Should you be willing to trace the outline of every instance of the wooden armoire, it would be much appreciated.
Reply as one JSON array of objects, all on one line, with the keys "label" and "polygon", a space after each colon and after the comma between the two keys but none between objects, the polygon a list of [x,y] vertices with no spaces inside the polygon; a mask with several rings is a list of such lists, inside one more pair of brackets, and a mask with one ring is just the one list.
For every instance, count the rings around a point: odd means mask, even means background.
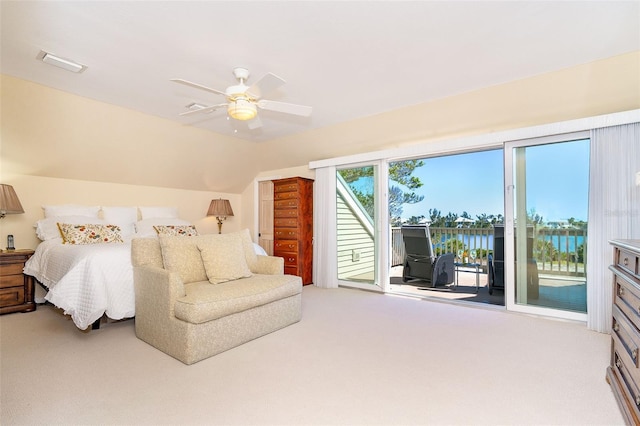
[{"label": "wooden armoire", "polygon": [[285,273],[302,277],[303,285],[312,284],[313,236],[313,180],[300,177],[273,180],[274,188],[274,256],[283,257]]}]

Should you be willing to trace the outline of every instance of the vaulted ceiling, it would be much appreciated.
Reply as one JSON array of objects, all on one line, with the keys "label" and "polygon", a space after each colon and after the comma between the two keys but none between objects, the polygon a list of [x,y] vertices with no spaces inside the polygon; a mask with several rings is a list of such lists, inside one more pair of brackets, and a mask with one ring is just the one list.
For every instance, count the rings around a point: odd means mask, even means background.
[{"label": "vaulted ceiling", "polygon": [[[438,116],[431,110],[429,125],[418,123],[425,116],[404,112],[401,120],[378,119],[435,101],[640,50],[640,2],[634,1],[211,1],[10,1],[0,1],[0,73],[28,83],[2,88],[3,139],[2,155],[4,169],[21,174],[189,189],[241,192],[260,171],[303,165],[315,160],[401,142],[396,132],[404,130],[403,138],[426,135]],[[250,69],[249,86],[270,72],[286,80],[286,84],[264,95],[268,100],[312,106],[310,118],[259,109],[262,126],[252,130],[247,122],[228,120],[224,109],[180,117],[189,104],[215,105],[225,101],[224,96],[169,81],[177,77],[222,91],[236,82],[231,70],[238,66]],[[41,50],[88,66],[82,73],[70,72],[38,60]],[[103,167],[68,159],[80,151],[98,153]],[[29,87],[32,83],[56,90],[43,93]],[[337,132],[346,133],[342,140],[326,143]],[[366,138],[375,134],[377,145],[367,145]],[[366,121],[358,130],[348,126]],[[385,136],[378,137],[383,124]]]},{"label": "vaulted ceiling", "polygon": [[[89,98],[253,142],[267,141],[461,93],[630,52],[640,48],[638,1],[565,1],[381,2],[324,1],[296,2],[206,1],[103,1],[1,1],[1,73]],[[310,118],[263,110],[258,111],[263,126],[252,131],[245,122],[227,119],[225,109],[179,117],[192,102],[211,106],[225,101],[221,95],[170,82],[171,78],[183,78],[221,91],[236,82],[231,69],[240,66],[251,70],[248,86],[270,71],[288,82],[264,98],[314,107]],[[41,50],[84,64],[88,69],[77,75],[35,59]]]}]

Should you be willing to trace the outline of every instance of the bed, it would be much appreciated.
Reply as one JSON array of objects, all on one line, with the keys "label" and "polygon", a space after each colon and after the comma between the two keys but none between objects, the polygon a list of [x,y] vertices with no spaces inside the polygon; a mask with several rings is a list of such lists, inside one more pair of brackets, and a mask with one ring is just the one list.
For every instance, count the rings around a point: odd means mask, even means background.
[{"label": "bed", "polygon": [[[135,302],[131,253],[131,239],[156,236],[160,233],[187,235],[191,232],[197,236],[196,228],[189,222],[177,217],[177,208],[161,207],[99,207],[68,205],[56,206],[43,206],[45,217],[34,225],[38,238],[43,241],[37,246],[34,254],[25,264],[24,273],[34,277],[47,291],[45,299],[68,314],[79,329],[98,328],[102,317],[118,320],[135,317]],[[109,235],[109,228],[117,227],[115,238],[97,241],[86,237],[94,227],[99,227]],[[255,243],[254,248],[258,254],[266,255],[265,251]],[[80,227],[83,231],[76,241],[73,237]]]},{"label": "bed", "polygon": [[133,274],[130,257],[131,247],[130,238],[122,243],[75,245],[63,244],[61,239],[54,239],[41,242],[33,255],[25,265],[24,273],[35,277],[47,290],[45,299],[68,314],[78,328],[84,330],[101,319],[105,313],[108,318],[116,320],[133,317],[135,313],[135,303],[133,283]]},{"label": "bed", "polygon": [[[47,291],[45,299],[68,314],[78,328],[84,330],[91,326],[98,329],[100,320],[104,315],[113,320],[135,317],[135,303],[131,257],[131,238],[157,236],[156,227],[171,228],[196,228],[187,221],[178,218],[177,207],[119,207],[68,205],[43,205],[44,217],[35,224],[36,234],[41,241],[34,254],[25,264],[24,273],[34,277]],[[95,226],[100,228],[110,238],[102,239],[88,238]]]}]

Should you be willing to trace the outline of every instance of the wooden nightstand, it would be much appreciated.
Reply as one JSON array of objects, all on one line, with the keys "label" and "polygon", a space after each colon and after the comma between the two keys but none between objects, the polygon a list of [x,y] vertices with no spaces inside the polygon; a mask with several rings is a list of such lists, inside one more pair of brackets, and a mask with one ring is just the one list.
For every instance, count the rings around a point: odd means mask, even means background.
[{"label": "wooden nightstand", "polygon": [[24,250],[17,250],[0,252],[0,314],[16,312],[28,312],[33,311],[37,308],[34,299],[34,292],[35,290],[33,277],[22,274],[25,263],[34,253],[34,250]]}]

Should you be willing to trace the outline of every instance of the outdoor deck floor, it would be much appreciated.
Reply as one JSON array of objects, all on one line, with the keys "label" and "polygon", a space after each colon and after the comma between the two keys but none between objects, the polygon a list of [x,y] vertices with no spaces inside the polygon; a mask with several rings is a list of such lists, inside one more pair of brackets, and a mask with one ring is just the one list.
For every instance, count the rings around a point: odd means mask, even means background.
[{"label": "outdoor deck floor", "polygon": [[[505,304],[503,289],[494,289],[493,294],[489,294],[487,283],[488,279],[487,274],[479,273],[479,287],[476,293],[476,278],[475,273],[462,272],[458,274],[458,286],[450,285],[434,288],[424,285],[428,284],[419,280],[413,280],[406,283],[402,282],[402,266],[391,267],[390,278],[390,287],[391,293],[424,298],[436,298],[501,306]],[[530,305],[534,305],[578,312],[586,312],[586,284],[583,278],[570,277],[548,274],[539,274],[539,298],[528,301]]]}]

